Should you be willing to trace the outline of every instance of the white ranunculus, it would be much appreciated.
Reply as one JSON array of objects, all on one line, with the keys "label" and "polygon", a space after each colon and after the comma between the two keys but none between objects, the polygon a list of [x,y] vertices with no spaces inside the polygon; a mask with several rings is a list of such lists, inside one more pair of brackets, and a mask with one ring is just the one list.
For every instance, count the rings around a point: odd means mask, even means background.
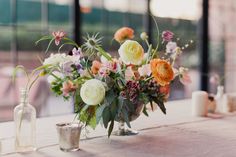
[{"label": "white ranunculus", "polygon": [[43,65],[48,65],[46,64],[54,65],[58,65],[63,62],[65,61],[66,55],[65,53],[60,53],[62,54],[59,53],[57,54],[52,54],[47,58],[44,60]]},{"label": "white ranunculus", "polygon": [[91,80],[86,81],[82,86],[80,90],[80,95],[82,99],[86,104],[91,105],[97,105],[102,102],[105,96],[105,88],[103,84],[104,83],[99,80],[95,79],[91,79]]},{"label": "white ranunculus", "polygon": [[63,63],[71,61],[71,62],[75,63],[79,60],[77,58],[73,56],[67,55],[64,53],[58,53],[56,54],[51,54],[49,57],[44,60],[43,65],[47,65],[48,64],[53,65],[57,66],[55,65],[60,65],[60,67]]},{"label": "white ranunculus", "polygon": [[[57,80],[54,76],[50,75],[49,75],[47,79],[47,81],[51,84],[53,82],[57,81]],[[55,71],[51,73],[54,73],[52,74],[59,78],[64,78],[64,75],[62,73]]]},{"label": "white ranunculus", "polygon": [[121,59],[125,64],[129,64],[140,65],[142,63],[144,56],[144,51],[141,45],[136,41],[130,40],[126,40],[120,47],[118,51]]}]

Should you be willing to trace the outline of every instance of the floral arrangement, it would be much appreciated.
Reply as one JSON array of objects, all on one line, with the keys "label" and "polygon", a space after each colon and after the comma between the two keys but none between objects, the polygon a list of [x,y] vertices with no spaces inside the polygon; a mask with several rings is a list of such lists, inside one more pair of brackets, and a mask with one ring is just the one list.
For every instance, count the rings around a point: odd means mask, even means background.
[{"label": "floral arrangement", "polygon": [[[130,121],[134,120],[138,115],[140,111],[148,116],[147,109],[147,105],[150,104],[151,108],[157,104],[163,113],[166,114],[166,109],[164,104],[167,100],[169,94],[171,82],[178,77],[183,84],[187,83],[191,81],[187,73],[187,69],[183,67],[176,67],[175,62],[178,56],[182,53],[182,49],[174,41],[174,34],[170,31],[164,31],[160,37],[158,32],[158,43],[156,47],[149,43],[147,34],[144,31],[140,36],[148,50],[144,50],[143,46],[134,39],[134,30],[127,27],[123,27],[115,32],[114,38],[120,45],[117,53],[119,57],[113,57],[101,47],[101,39],[98,34],[86,36],[84,44],[80,46],[72,40],[66,37],[66,34],[62,31],[53,32],[52,35],[42,37],[36,44],[44,40],[48,40],[49,42],[46,52],[54,42],[58,47],[58,53],[52,54],[43,61],[43,65],[37,69],[41,70],[40,76],[47,75],[52,90],[57,96],[62,96],[66,99],[73,98],[74,102],[75,110],[77,114],[76,118],[86,126],[90,126],[94,129],[98,123],[102,123],[105,128],[108,128],[108,136],[110,136],[114,126],[114,121],[122,121],[130,127]],[[166,52],[162,57],[158,50],[160,38],[162,38],[162,45],[166,44]],[[75,47],[67,54],[59,52],[62,47],[69,44]]]}]

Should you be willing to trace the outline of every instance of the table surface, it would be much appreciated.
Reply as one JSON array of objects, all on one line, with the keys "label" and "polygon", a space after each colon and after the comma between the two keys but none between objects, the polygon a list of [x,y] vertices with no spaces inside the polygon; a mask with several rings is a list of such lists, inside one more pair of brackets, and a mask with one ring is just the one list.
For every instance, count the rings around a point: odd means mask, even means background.
[{"label": "table surface", "polygon": [[67,115],[55,117],[50,117],[37,119],[37,150],[38,151],[26,154],[14,153],[14,133],[13,122],[0,123],[0,134],[2,146],[2,156],[11,157],[19,157],[23,156],[36,157],[73,157],[77,156],[84,157],[133,157],[152,157],[156,156],[165,157],[208,157],[212,156],[217,157],[236,157],[236,113],[222,114],[211,114],[206,117],[195,117],[191,115],[191,100],[182,100],[178,101],[171,101],[166,104],[167,111],[167,115],[163,115],[159,110],[150,113],[149,117],[141,116],[135,121],[131,123],[133,129],[139,130],[139,134],[134,136],[112,136],[107,139],[107,131],[99,125],[95,130],[91,130],[87,137],[82,136],[80,143],[81,150],[76,152],[63,152],[59,150],[57,135],[55,127],[55,124],[59,122],[69,121],[73,119],[74,115]]}]

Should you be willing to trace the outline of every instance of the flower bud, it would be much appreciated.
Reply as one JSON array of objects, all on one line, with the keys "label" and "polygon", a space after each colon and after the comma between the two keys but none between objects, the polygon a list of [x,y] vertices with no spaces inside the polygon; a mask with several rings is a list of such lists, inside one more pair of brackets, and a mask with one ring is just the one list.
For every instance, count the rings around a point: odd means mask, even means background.
[{"label": "flower bud", "polygon": [[140,38],[143,40],[147,40],[148,38],[148,36],[146,32],[142,32],[140,35]]}]

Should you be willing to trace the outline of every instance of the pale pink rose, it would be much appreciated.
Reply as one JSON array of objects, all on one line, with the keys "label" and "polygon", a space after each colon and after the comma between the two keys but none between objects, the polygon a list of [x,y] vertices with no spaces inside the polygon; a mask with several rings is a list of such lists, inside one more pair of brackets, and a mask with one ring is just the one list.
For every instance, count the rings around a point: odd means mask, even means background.
[{"label": "pale pink rose", "polygon": [[128,67],[125,72],[125,80],[134,80],[135,76],[134,71],[133,73],[132,67]]},{"label": "pale pink rose", "polygon": [[177,44],[178,43],[174,42],[171,41],[167,43],[166,46],[166,53],[175,53],[176,52]]},{"label": "pale pink rose", "polygon": [[56,32],[52,32],[52,34],[55,40],[55,44],[58,46],[59,45],[61,40],[65,37],[66,33],[63,31],[54,31]]},{"label": "pale pink rose", "polygon": [[149,76],[151,73],[151,69],[150,64],[144,64],[146,65],[141,65],[143,66],[138,68],[138,73],[139,71],[140,76]]}]

